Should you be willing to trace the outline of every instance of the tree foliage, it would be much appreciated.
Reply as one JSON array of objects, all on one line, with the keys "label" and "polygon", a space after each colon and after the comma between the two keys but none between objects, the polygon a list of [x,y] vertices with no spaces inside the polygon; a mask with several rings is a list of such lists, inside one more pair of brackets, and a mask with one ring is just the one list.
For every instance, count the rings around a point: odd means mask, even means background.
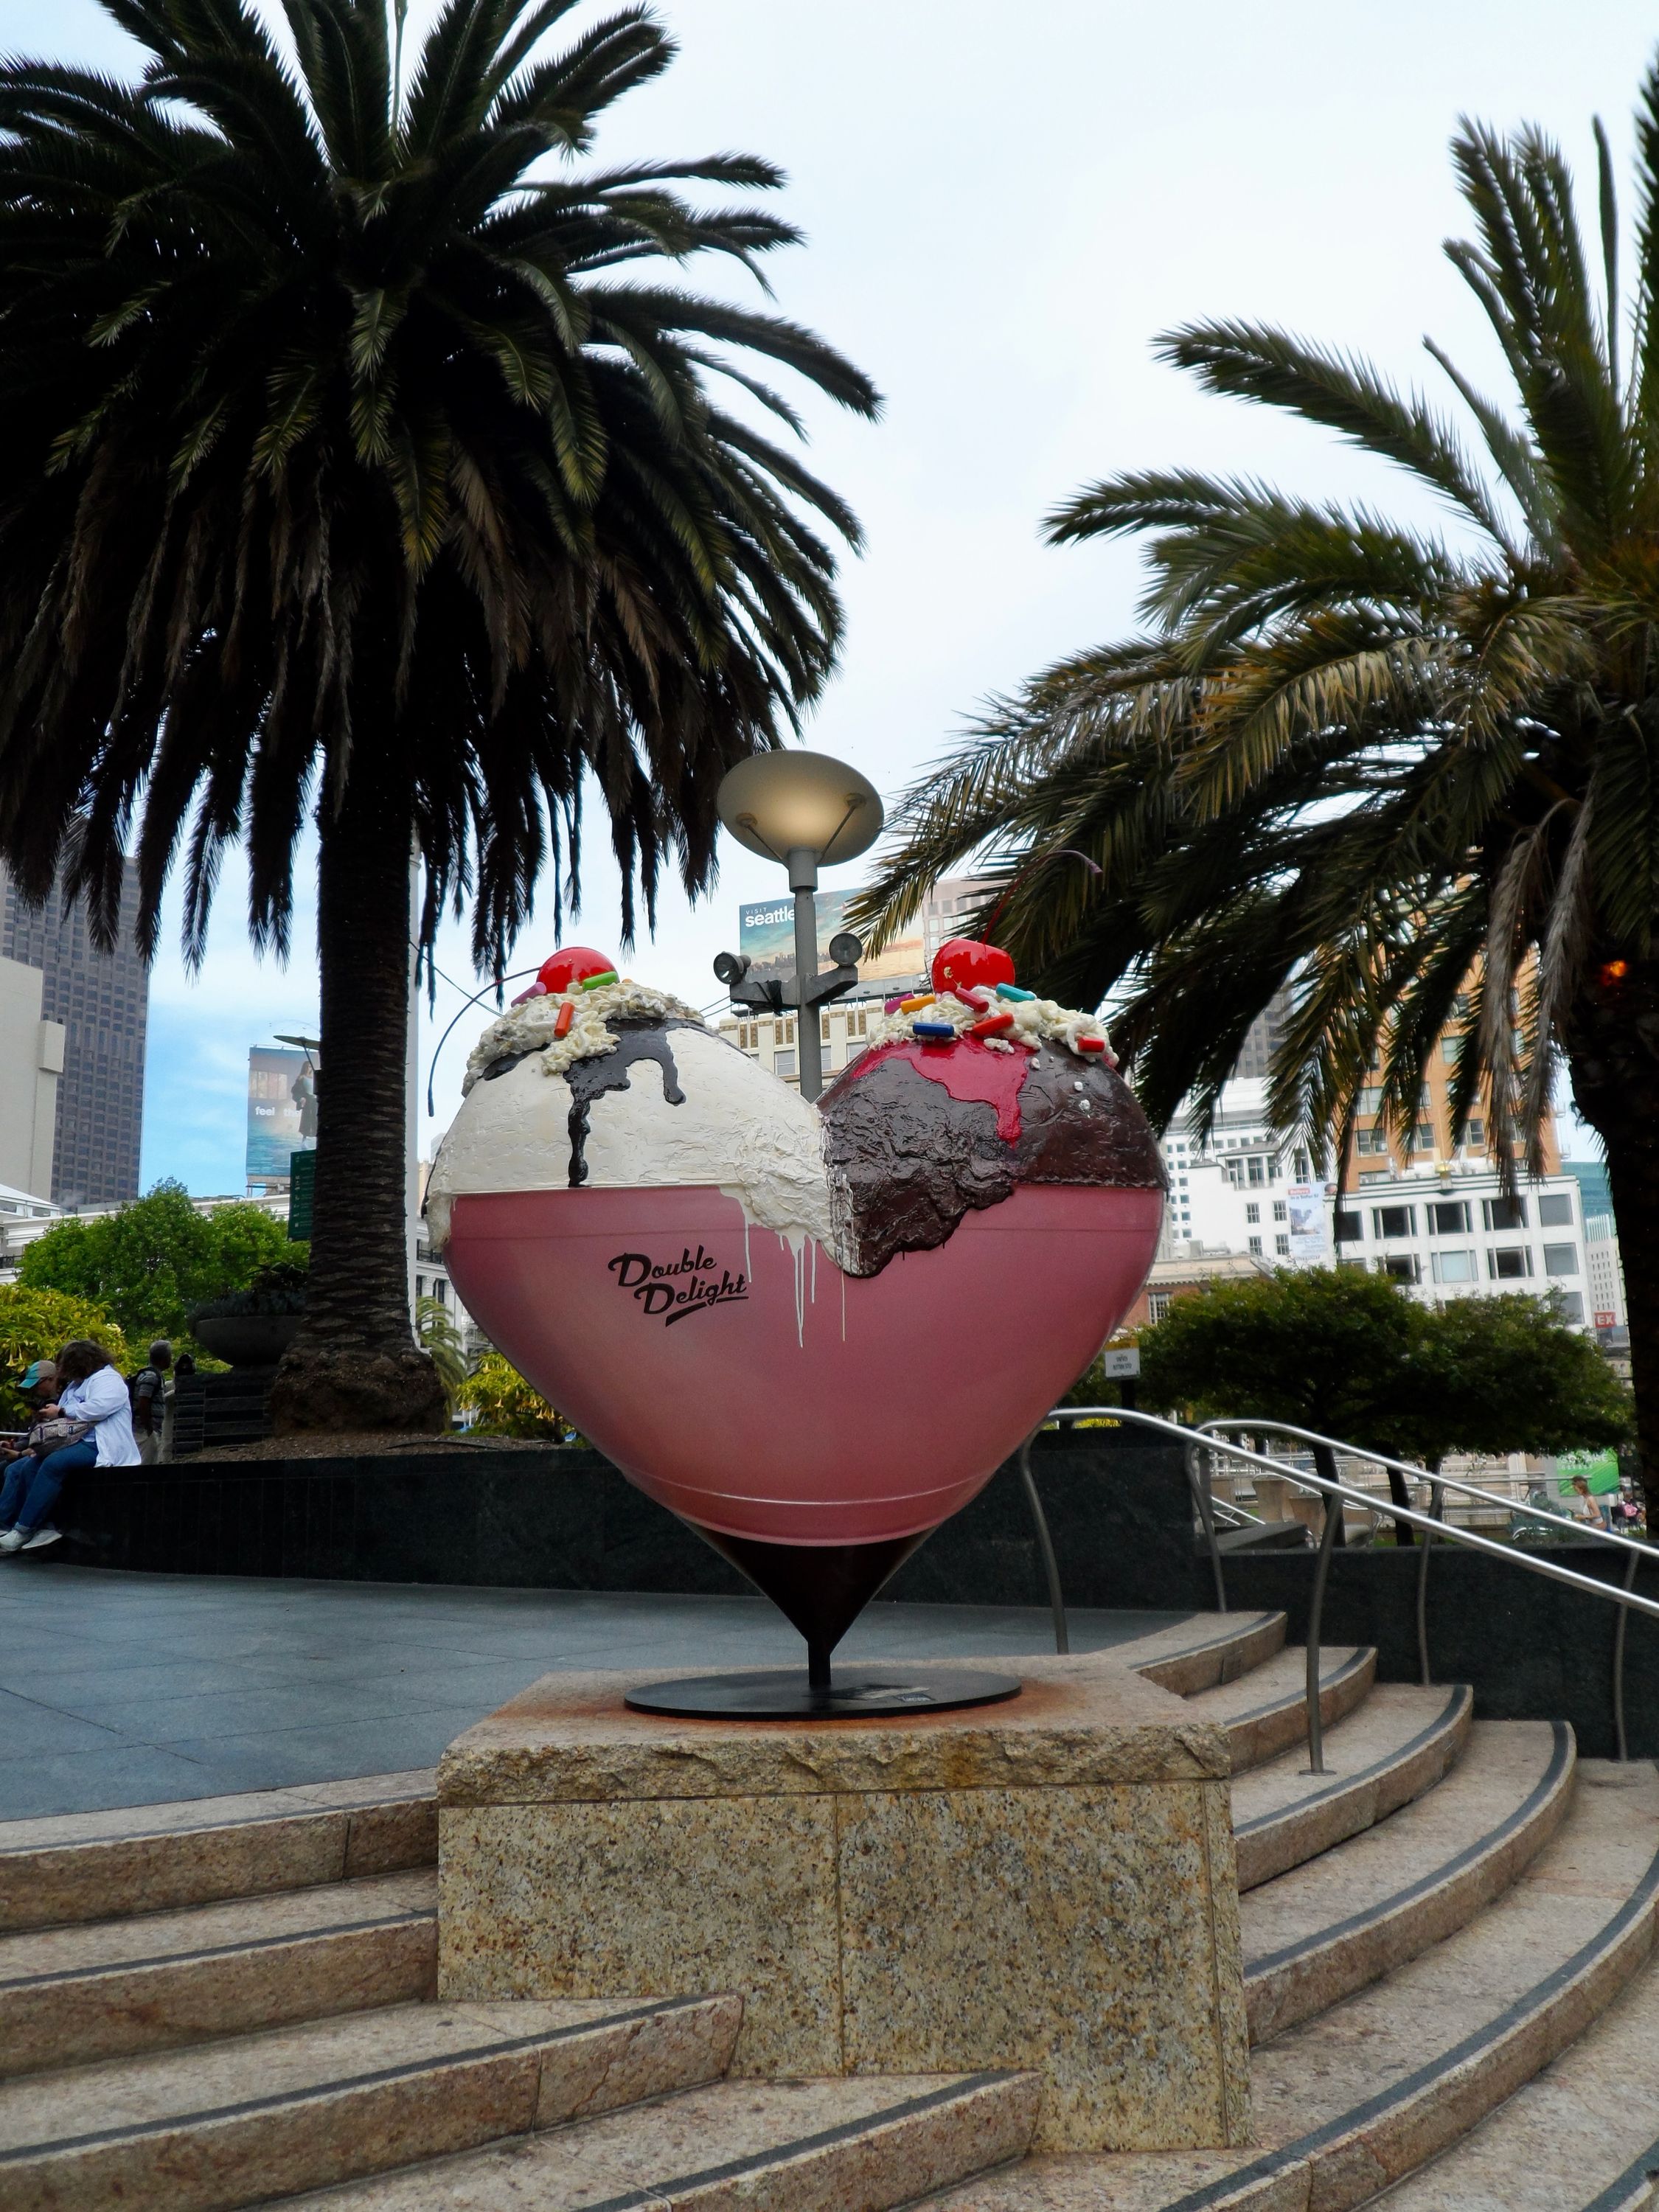
[{"label": "tree foliage", "polygon": [[475,1436],[525,1438],[558,1443],[572,1442],[575,1435],[569,1424],[526,1380],[501,1353],[492,1350],[484,1353],[453,1395],[456,1406],[473,1415],[469,1432]]},{"label": "tree foliage", "polygon": [[1631,1024],[1659,912],[1659,63],[1643,85],[1637,119],[1637,272],[1628,296],[1619,291],[1620,225],[1611,167],[1600,125],[1599,216],[1586,238],[1565,161],[1544,133],[1464,125],[1451,151],[1473,234],[1446,249],[1491,325],[1509,388],[1492,400],[1430,342],[1449,407],[1335,346],[1244,320],[1197,324],[1164,335],[1159,353],[1209,392],[1297,416],[1407,474],[1447,512],[1449,532],[1395,522],[1376,509],[1180,468],[1133,471],[1089,486],[1048,518],[1052,544],[1130,536],[1146,549],[1145,632],[1058,663],[990,708],[962,747],[915,787],[896,815],[898,849],[854,915],[879,944],[941,877],[986,848],[1006,886],[998,933],[1042,986],[1078,1004],[1117,996],[1113,1037],[1160,1125],[1191,1095],[1209,1115],[1254,1018],[1288,982],[1296,1003],[1273,1060],[1270,1109],[1278,1127],[1314,1138],[1351,1126],[1358,1090],[1380,1060],[1384,1113],[1409,1151],[1427,1063],[1464,993],[1473,1000],[1452,1097],[1455,1143],[1476,1112],[1506,1173],[1520,1143],[1541,1170],[1540,1127],[1565,1050],[1586,1117],[1603,1128],[1598,1028]]},{"label": "tree foliage", "polygon": [[1547,1302],[1522,1295],[1455,1299],[1437,1312],[1386,1279],[1353,1268],[1288,1270],[1255,1280],[1215,1283],[1172,1301],[1165,1318],[1140,1333],[1142,1399],[1200,1419],[1223,1416],[1285,1420],[1356,1445],[1430,1465],[1452,1452],[1552,1451],[1623,1442],[1632,1431],[1631,1397],[1591,1341],[1561,1322]]},{"label": "tree foliage", "polygon": [[21,1281],[0,1286],[0,1427],[25,1427],[33,1414],[19,1386],[23,1374],[33,1361],[52,1357],[71,1339],[89,1339],[105,1346],[117,1365],[125,1370],[131,1355],[122,1331],[100,1306],[67,1291]]},{"label": "tree foliage", "polygon": [[264,1268],[306,1258],[306,1246],[288,1242],[283,1225],[253,1204],[231,1204],[206,1215],[197,1212],[182,1183],[162,1180],[143,1197],[108,1214],[64,1218],[26,1248],[19,1265],[20,1283],[32,1289],[57,1291],[86,1301],[112,1316],[135,1343],[143,1346],[157,1335],[183,1341],[188,1310],[211,1298],[248,1288]]},{"label": "tree foliage", "polygon": [[545,863],[574,867],[585,775],[605,811],[629,928],[636,884],[649,907],[665,859],[699,888],[713,866],[714,785],[730,763],[769,744],[823,683],[840,636],[833,541],[858,536],[847,506],[760,425],[803,427],[768,376],[782,371],[865,415],[878,404],[869,380],[800,325],[675,283],[693,259],[750,271],[799,233],[748,202],[784,181],[772,163],[745,154],[595,166],[586,161],[607,110],[669,66],[674,44],[638,4],[573,27],[580,0],[444,0],[398,82],[403,8],[383,0],[282,0],[288,53],[253,0],[101,0],[144,57],[137,82],[40,60],[0,64],[0,852],[27,892],[46,892],[66,832],[78,830],[69,887],[87,889],[102,942],[116,927],[123,847],[137,828],[140,942],[153,946],[171,861],[185,845],[185,944],[199,958],[222,847],[246,836],[255,940],[287,945],[295,842],[309,808],[335,817],[354,779],[373,787],[389,838],[407,823],[427,862],[428,936],[446,898],[474,891],[477,951],[499,968]]}]

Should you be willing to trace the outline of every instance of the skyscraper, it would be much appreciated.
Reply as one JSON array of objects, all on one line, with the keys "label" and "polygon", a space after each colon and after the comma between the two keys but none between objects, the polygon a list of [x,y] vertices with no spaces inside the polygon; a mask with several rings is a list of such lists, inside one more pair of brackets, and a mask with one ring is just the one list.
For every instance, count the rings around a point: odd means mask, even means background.
[{"label": "skyscraper", "polygon": [[123,1202],[138,1195],[148,1000],[149,973],[137,950],[134,930],[137,900],[137,872],[129,866],[124,879],[118,949],[111,955],[94,950],[82,903],[65,902],[56,886],[40,910],[27,906],[9,876],[3,877],[3,907],[0,913],[0,954],[42,971],[41,1020],[64,1025],[63,1070],[58,1082],[51,1198],[65,1206]]}]

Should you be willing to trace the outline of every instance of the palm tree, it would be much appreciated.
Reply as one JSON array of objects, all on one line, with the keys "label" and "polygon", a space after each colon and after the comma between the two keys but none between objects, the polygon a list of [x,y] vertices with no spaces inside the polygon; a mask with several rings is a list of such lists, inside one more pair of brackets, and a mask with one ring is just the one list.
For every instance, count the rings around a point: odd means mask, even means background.
[{"label": "palm tree", "polygon": [[1639,1256],[1659,1247],[1659,71],[1655,64],[1638,112],[1636,272],[1627,308],[1620,302],[1620,223],[1607,141],[1600,125],[1597,250],[1586,246],[1566,164],[1543,134],[1462,125],[1452,153],[1474,235],[1446,249],[1492,326],[1511,387],[1503,403],[1486,397],[1431,342],[1462,421],[1349,354],[1243,322],[1185,327],[1160,340],[1163,356],[1215,392],[1287,410],[1403,469],[1444,511],[1443,529],[1392,521],[1369,506],[1309,501],[1253,482],[1174,471],[1127,474],[1090,487],[1048,519],[1053,543],[1133,533],[1147,545],[1143,635],[1055,665],[990,708],[958,750],[911,792],[897,818],[901,848],[854,918],[890,928],[911,915],[931,882],[984,848],[1006,879],[997,933],[1048,988],[1088,1005],[1115,994],[1115,1034],[1160,1123],[1190,1094],[1210,1114],[1252,1018],[1288,983],[1295,1010],[1273,1065],[1269,1108],[1279,1128],[1350,1138],[1358,1088],[1377,1060],[1388,1120],[1409,1144],[1429,1054],[1467,1017],[1452,1101],[1458,1139],[1478,1112],[1505,1175],[1540,1164],[1540,1128],[1563,1060],[1579,1111],[1603,1139],[1630,1275],[1632,1346],[1649,1482],[1659,1480],[1659,1273]]},{"label": "palm tree", "polygon": [[[823,684],[838,648],[834,538],[857,542],[855,518],[759,424],[801,425],[766,374],[781,368],[865,416],[878,404],[866,377],[792,322],[685,290],[665,266],[712,253],[750,270],[796,233],[749,206],[692,203],[678,189],[768,190],[780,173],[747,155],[595,169],[580,162],[610,104],[663,70],[674,49],[646,9],[628,6],[547,49],[577,0],[445,0],[401,84],[402,1],[283,0],[283,46],[247,0],[101,0],[148,58],[137,83],[34,61],[0,66],[0,855],[35,896],[60,864],[110,942],[125,843],[135,832],[143,948],[153,951],[165,880],[183,853],[185,952],[198,960],[224,846],[246,842],[255,945],[287,952],[296,846],[309,822],[318,832],[322,1066],[313,1267],[306,1324],[277,1382],[280,1425],[441,1426],[443,1390],[410,1332],[404,1254],[404,1054],[411,946],[471,897],[477,963],[497,975],[550,864],[556,909],[576,896],[584,787],[597,795],[624,879],[626,932],[671,864],[694,892],[712,877],[715,786],[729,763],[769,744]],[[410,851],[425,863],[424,904],[411,913]]]}]

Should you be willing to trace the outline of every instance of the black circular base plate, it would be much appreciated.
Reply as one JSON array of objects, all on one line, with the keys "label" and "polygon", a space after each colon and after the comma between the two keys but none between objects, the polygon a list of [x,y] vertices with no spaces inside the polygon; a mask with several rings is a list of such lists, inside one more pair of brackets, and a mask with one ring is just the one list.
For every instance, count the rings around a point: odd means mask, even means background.
[{"label": "black circular base plate", "polygon": [[1022,1686],[1016,1678],[966,1668],[898,1664],[854,1666],[837,1671],[829,1689],[811,1688],[805,1669],[738,1672],[661,1681],[629,1691],[624,1701],[630,1709],[659,1715],[726,1720],[847,1719],[890,1717],[1003,1702],[1018,1695]]}]

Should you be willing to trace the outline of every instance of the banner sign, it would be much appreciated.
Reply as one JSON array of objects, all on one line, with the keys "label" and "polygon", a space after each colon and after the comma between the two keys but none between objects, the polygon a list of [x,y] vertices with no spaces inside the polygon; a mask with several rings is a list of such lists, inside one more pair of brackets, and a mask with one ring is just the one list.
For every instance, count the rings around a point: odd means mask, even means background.
[{"label": "banner sign", "polygon": [[[781,980],[795,970],[793,898],[787,897],[744,904],[739,907],[739,951],[751,960],[753,978],[761,981]],[[913,981],[925,975],[927,965],[920,922],[891,942],[878,957],[859,963],[860,982]],[[815,896],[818,965],[822,969],[831,965],[828,945],[831,938],[848,927],[846,911],[855,894],[853,890],[818,891]]]},{"label": "banner sign", "polygon": [[249,1051],[246,1162],[246,1180],[286,1188],[290,1176],[290,1157],[295,1151],[313,1151],[316,1144],[318,1060],[314,1054],[298,1048],[256,1047]]}]

